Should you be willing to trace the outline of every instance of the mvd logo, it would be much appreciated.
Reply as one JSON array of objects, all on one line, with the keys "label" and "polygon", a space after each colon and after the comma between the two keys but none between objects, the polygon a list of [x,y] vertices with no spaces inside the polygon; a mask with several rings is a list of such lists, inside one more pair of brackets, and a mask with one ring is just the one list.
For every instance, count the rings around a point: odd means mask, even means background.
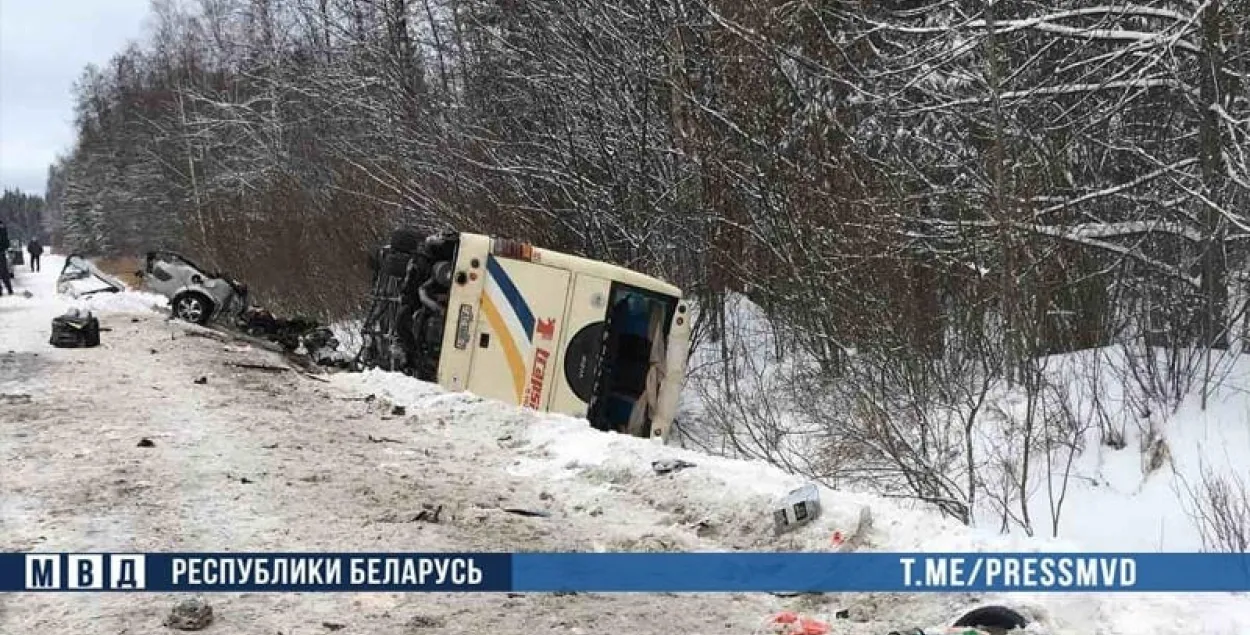
[{"label": "mvd logo", "polygon": [[145,574],[146,570],[145,556],[136,554],[26,554],[25,559],[25,587],[28,591],[51,590],[142,590],[146,588]]}]

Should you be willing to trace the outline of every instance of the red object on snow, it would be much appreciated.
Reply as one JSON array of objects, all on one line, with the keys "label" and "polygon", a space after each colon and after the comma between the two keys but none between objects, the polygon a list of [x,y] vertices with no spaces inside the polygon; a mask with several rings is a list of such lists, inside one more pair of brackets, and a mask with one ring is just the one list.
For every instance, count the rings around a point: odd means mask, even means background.
[{"label": "red object on snow", "polygon": [[776,632],[780,635],[827,635],[831,629],[827,623],[801,616],[791,611],[784,611],[773,616],[772,623],[782,626]]},{"label": "red object on snow", "polygon": [[773,623],[784,624],[791,624],[796,623],[799,619],[798,615],[789,611],[784,611],[777,614],[773,619]]},{"label": "red object on snow", "polygon": [[817,620],[806,618],[802,618],[799,623],[799,629],[794,635],[825,635],[829,633],[830,627],[825,623]]}]

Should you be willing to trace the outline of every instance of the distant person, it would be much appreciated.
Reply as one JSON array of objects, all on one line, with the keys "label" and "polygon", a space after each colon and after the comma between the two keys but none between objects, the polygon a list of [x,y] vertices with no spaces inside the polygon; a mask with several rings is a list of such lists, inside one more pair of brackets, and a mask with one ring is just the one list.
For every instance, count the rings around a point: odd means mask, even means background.
[{"label": "distant person", "polygon": [[[8,262],[8,253],[10,246],[10,240],[7,227],[3,220],[0,220],[0,281],[7,290],[10,295],[14,295],[11,280],[12,275],[9,269]],[[3,295],[2,289],[0,295]]]},{"label": "distant person", "polygon": [[37,239],[32,239],[27,246],[27,250],[30,256],[30,265],[31,271],[40,271],[40,257],[43,252],[43,247]]}]

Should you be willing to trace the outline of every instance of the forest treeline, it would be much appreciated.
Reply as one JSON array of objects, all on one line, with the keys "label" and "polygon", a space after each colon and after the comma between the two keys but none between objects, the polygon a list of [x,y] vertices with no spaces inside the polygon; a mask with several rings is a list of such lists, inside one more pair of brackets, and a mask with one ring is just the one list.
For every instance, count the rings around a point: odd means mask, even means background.
[{"label": "forest treeline", "polygon": [[[45,203],[43,197],[26,193],[19,189],[6,189],[0,197],[0,220],[4,221],[7,227],[10,240],[23,246],[32,239],[38,238],[42,240],[45,234],[45,224],[44,213]],[[7,248],[10,245],[0,245],[0,249]]]},{"label": "forest treeline", "polygon": [[[1163,351],[1164,371],[1133,369],[1161,400],[1184,393],[1205,357],[1187,352],[1239,350],[1245,305],[1250,174],[1250,0],[1108,2],[925,0],[546,0],[157,0],[149,37],[84,73],[77,87],[77,143],[50,171],[48,201],[57,243],[66,249],[113,255],[159,247],[178,248],[237,275],[274,306],[344,318],[360,307],[367,278],[365,254],[398,222],[499,234],[622,264],[672,279],[700,300],[701,332],[715,339],[725,328],[724,298],[748,296],[776,326],[777,344],[807,361],[788,384],[846,398],[813,415],[836,427],[848,411],[893,442],[855,451],[881,453],[898,475],[938,468],[898,456],[927,456],[925,422],[890,428],[918,404],[977,404],[974,387],[997,377],[1041,395],[1041,360],[1050,354],[1132,342]],[[970,476],[965,487],[914,479],[904,484],[959,517],[978,487]],[[743,442],[763,454],[780,442],[763,432]]]}]

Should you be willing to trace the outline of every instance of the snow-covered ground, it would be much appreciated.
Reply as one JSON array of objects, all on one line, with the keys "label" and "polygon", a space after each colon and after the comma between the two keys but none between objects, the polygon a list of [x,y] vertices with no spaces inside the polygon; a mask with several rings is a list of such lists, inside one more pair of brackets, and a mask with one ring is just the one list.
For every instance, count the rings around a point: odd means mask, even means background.
[{"label": "snow-covered ground", "polygon": [[[1054,383],[1062,387],[1078,425],[1088,426],[1064,484],[1065,454],[1057,451],[1053,466],[1035,458],[1030,473],[1029,510],[1036,534],[1052,533],[1052,496],[1047,487],[1047,475],[1053,478],[1055,502],[1063,497],[1058,509],[1058,536],[1094,551],[1202,551],[1206,546],[1195,518],[1195,494],[1201,494],[1204,473],[1250,485],[1250,355],[1230,355],[1213,360],[1212,374],[1221,380],[1204,407],[1198,389],[1191,392],[1173,411],[1151,403],[1148,416],[1140,416],[1141,404],[1130,404],[1124,374],[1128,352],[1120,346],[1049,358],[1046,371]],[[735,354],[732,371],[751,417],[768,417],[794,434],[784,436],[777,461],[803,468],[803,456],[816,456],[824,431],[788,403],[791,356],[775,351],[775,334],[759,309],[738,295],[729,299],[727,347]],[[693,388],[686,391],[686,416],[695,423],[712,419],[700,401],[717,399],[722,388],[720,343],[703,345],[692,358]],[[975,442],[983,481],[995,481],[994,465],[1006,462],[1019,469],[1019,446],[992,417],[982,414]],[[998,387],[990,391],[983,413],[996,409],[1018,418],[1024,402],[1020,391]],[[977,524],[996,531],[1002,526],[998,510],[983,493],[975,510]],[[1102,443],[1094,397],[1102,405],[1105,424],[1123,433],[1123,447],[1115,448]],[[711,444],[727,454],[735,454],[729,445]],[[1024,533],[1016,523],[1009,530]]]},{"label": "snow-covered ground", "polygon": [[[802,481],[769,465],[711,457],[634,438],[594,432],[581,420],[530,413],[387,373],[338,374],[327,384],[290,372],[267,372],[237,367],[243,361],[280,363],[273,353],[196,336],[201,330],[145,310],[152,299],[130,294],[91,301],[107,330],[98,349],[63,350],[47,346],[49,319],[76,302],[52,294],[58,258],[46,256],[42,275],[19,271],[17,286],[33,297],[0,297],[0,394],[30,396],[0,405],[0,550],[366,551],[827,550],[834,531],[853,531],[866,508],[873,522],[858,538],[860,549],[898,551],[1013,550],[1080,550],[1083,546],[978,532],[871,495],[822,490],[823,517],[781,540],[771,536],[770,503]],[[784,599],[762,594],[703,595],[647,594],[603,595],[231,594],[208,596],[220,618],[208,632],[263,635],[330,632],[387,634],[446,633],[756,633],[767,616],[788,608],[830,622],[834,635],[883,635],[891,630],[946,622],[972,606],[993,602],[1019,606],[1055,635],[1244,635],[1250,632],[1250,599],[1239,595],[1049,594],[978,597],[956,595],[832,594],[816,598]],[[16,594],[0,597],[0,633],[153,633],[175,599],[169,596]],[[651,471],[651,461],[682,457],[696,466],[662,477]],[[425,506],[443,506],[440,523],[413,520]],[[504,512],[508,506],[545,510],[549,516],[527,517]],[[390,404],[406,406],[404,415],[393,414]]]}]

